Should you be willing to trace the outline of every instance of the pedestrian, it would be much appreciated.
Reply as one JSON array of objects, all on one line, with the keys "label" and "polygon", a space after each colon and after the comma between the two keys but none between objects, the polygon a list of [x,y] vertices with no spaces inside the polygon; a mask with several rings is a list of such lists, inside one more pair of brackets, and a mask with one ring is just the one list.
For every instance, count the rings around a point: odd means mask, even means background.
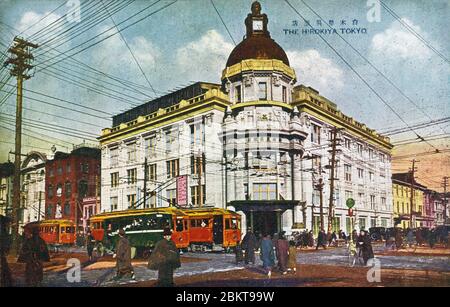
[{"label": "pedestrian", "polygon": [[399,228],[395,228],[395,245],[397,250],[401,249],[401,248],[403,244],[403,239],[402,230]]},{"label": "pedestrian", "polygon": [[279,237],[279,234],[278,233],[274,233],[273,237],[272,238],[272,242],[275,252],[275,257],[277,257],[277,245]]},{"label": "pedestrian", "polygon": [[250,261],[254,266],[255,262],[255,251],[257,244],[257,240],[251,228],[248,228],[247,232],[242,241],[242,247],[245,252],[245,264],[248,264]]},{"label": "pedestrian", "polygon": [[358,239],[358,244],[357,244],[360,248],[364,262],[365,265],[367,265],[368,260],[375,257],[374,256],[373,250],[372,248],[370,236],[368,235],[366,231],[362,230],[361,229],[360,236]]},{"label": "pedestrian", "polygon": [[436,233],[434,227],[429,233],[428,237],[428,241],[430,248],[433,248],[436,242]]},{"label": "pedestrian", "polygon": [[293,271],[294,275],[296,272],[296,268],[297,264],[296,260],[297,256],[297,250],[295,244],[295,242],[291,240],[290,242],[289,240],[288,261],[288,271]]},{"label": "pedestrian", "polygon": [[414,243],[414,233],[412,229],[408,228],[407,231],[407,242],[409,247],[413,247],[412,246]]},{"label": "pedestrian", "polygon": [[285,236],[285,232],[283,231],[279,234],[279,238],[277,241],[276,256],[277,254],[278,267],[280,271],[284,276],[287,272],[288,252],[289,248],[289,244]]},{"label": "pedestrian", "polygon": [[157,242],[153,251],[149,258],[148,267],[149,269],[158,270],[158,281],[156,286],[161,287],[173,287],[174,283],[173,278],[174,270],[180,267],[181,265],[179,252],[174,242],[171,240],[172,232],[169,228],[165,228],[163,232],[163,238]]},{"label": "pedestrian", "polygon": [[45,242],[39,235],[39,228],[35,227],[25,232],[25,239],[22,245],[21,250],[19,254],[18,262],[22,262],[26,263],[25,272],[25,281],[27,286],[37,287],[41,285],[43,278],[43,262],[48,262],[50,258],[47,246]]},{"label": "pedestrian", "polygon": [[90,230],[88,230],[86,237],[86,246],[89,259],[89,261],[92,261],[93,259],[93,251],[95,244],[96,241],[92,234]]},{"label": "pedestrian", "polygon": [[243,250],[242,251],[242,246],[240,242],[237,242],[237,244],[235,248],[235,256],[236,264],[238,264],[243,261],[244,261]]},{"label": "pedestrian", "polygon": [[260,253],[260,257],[263,263],[263,267],[268,277],[270,278],[271,276],[272,269],[275,263],[274,262],[274,247],[271,239],[269,234],[265,233],[262,240],[261,241]]},{"label": "pedestrian", "polygon": [[131,279],[135,280],[135,275],[133,267],[131,261],[131,247],[125,233],[124,229],[120,228],[118,233],[119,237],[116,247],[116,252],[113,257],[116,258],[116,275],[114,279],[118,280],[127,275],[129,275]]},{"label": "pedestrian", "polygon": [[10,239],[8,233],[8,227],[11,220],[7,217],[0,215],[0,287],[12,287],[12,278],[10,269],[7,261],[7,257],[10,247]]},{"label": "pedestrian", "polygon": [[330,238],[331,240],[330,239],[330,244],[328,245],[332,245],[332,244],[337,247],[338,247],[337,238],[336,232],[334,230],[333,233],[332,233]]},{"label": "pedestrian", "polygon": [[416,231],[416,240],[417,246],[422,246],[423,242],[423,232],[422,234],[423,229],[422,228],[418,228]]},{"label": "pedestrian", "polygon": [[314,239],[313,232],[311,229],[308,234],[308,245],[309,247],[313,247],[314,245]]},{"label": "pedestrian", "polygon": [[326,235],[324,230],[323,228],[319,231],[317,241],[316,250],[318,250],[319,246],[322,246],[325,250],[326,248]]}]

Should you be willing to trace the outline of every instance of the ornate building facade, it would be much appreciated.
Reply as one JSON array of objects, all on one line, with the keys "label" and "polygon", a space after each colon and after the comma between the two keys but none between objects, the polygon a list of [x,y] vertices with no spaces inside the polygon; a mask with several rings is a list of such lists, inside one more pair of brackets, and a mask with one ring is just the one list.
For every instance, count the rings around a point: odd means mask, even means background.
[{"label": "ornate building facade", "polygon": [[[231,53],[222,74],[220,84],[197,83],[129,110],[114,117],[112,127],[103,129],[100,137],[102,170],[101,212],[135,208],[167,206],[171,204],[196,207],[213,206],[232,209],[242,214],[243,228],[252,227],[255,231],[274,233],[283,230],[288,232],[296,228],[317,228],[318,206],[314,182],[321,177],[326,184],[323,192],[325,219],[328,200],[328,186],[329,133],[332,128],[341,128],[339,137],[345,144],[336,155],[338,162],[335,169],[337,180],[333,216],[333,227],[345,230],[347,218],[345,207],[346,198],[355,198],[360,226],[392,226],[392,205],[390,163],[390,151],[392,147],[388,139],[340,112],[335,105],[313,89],[296,85],[297,77],[284,50],[272,39],[268,29],[268,16],[261,13],[261,5],[254,1],[251,12],[245,20],[246,37]],[[364,194],[358,199],[358,193]]]}]

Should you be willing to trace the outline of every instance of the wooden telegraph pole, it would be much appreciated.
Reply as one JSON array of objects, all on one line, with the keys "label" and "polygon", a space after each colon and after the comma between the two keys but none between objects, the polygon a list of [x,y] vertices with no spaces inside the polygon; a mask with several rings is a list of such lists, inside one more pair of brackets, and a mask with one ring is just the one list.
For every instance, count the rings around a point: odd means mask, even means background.
[{"label": "wooden telegraph pole", "polygon": [[330,151],[332,155],[331,157],[330,174],[330,191],[328,211],[328,222],[327,233],[330,234],[332,230],[332,225],[334,217],[334,212],[333,208],[334,204],[334,196],[335,180],[338,178],[335,178],[336,160],[336,156],[338,141],[337,135],[339,130],[342,130],[335,127],[333,127],[332,131],[331,142],[330,147],[331,145],[331,149]]},{"label": "wooden telegraph pole", "polygon": [[414,175],[416,170],[415,165],[416,162],[420,162],[414,159],[412,161],[412,167],[410,173],[411,177],[410,182],[410,194],[411,192],[410,199],[410,228],[414,228],[415,225],[413,225],[413,218],[414,200],[415,200],[414,193]]},{"label": "wooden telegraph pole", "polygon": [[17,90],[16,113],[15,140],[15,156],[14,167],[13,190],[12,217],[12,247],[11,251],[14,256],[18,253],[19,246],[18,242],[19,236],[19,210],[21,209],[20,202],[20,175],[21,153],[22,119],[22,95],[23,81],[32,77],[26,73],[34,67],[30,64],[34,58],[31,52],[31,48],[36,48],[39,46],[16,36],[14,39],[14,45],[8,49],[8,52],[12,54],[4,64],[6,66],[11,65],[10,74],[17,78]]},{"label": "wooden telegraph pole", "polygon": [[446,176],[444,177],[443,178],[444,197],[444,214],[443,212],[444,223],[445,225],[447,218],[447,192],[448,180],[450,177]]}]

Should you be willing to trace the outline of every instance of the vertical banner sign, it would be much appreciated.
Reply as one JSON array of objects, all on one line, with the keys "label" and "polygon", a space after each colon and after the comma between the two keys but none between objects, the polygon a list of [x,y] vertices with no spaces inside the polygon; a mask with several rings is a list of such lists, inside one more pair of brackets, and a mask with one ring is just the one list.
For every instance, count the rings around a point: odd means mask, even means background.
[{"label": "vertical banner sign", "polygon": [[187,204],[187,175],[183,175],[178,177],[177,178],[176,184],[177,190],[177,205],[182,206],[186,206]]}]

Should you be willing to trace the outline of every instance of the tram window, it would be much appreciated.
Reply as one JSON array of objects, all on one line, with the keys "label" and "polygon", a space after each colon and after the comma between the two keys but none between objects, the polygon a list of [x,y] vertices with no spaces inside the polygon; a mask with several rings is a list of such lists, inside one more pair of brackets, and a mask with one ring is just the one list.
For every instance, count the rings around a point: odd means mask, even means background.
[{"label": "tram window", "polygon": [[209,221],[208,219],[202,219],[201,225],[199,226],[204,227],[208,227]]},{"label": "tram window", "polygon": [[183,231],[183,221],[181,220],[176,220],[176,231],[179,232]]},{"label": "tram window", "polygon": [[66,228],[65,227],[61,227],[61,233],[65,233],[66,232]]},{"label": "tram window", "polygon": [[236,230],[234,229],[238,229],[238,223],[237,219],[233,219],[229,220],[231,221],[231,229]]},{"label": "tram window", "polygon": [[226,219],[225,222],[225,229],[230,230],[228,229],[232,229],[231,226],[230,219]]},{"label": "tram window", "polygon": [[184,229],[187,230],[188,228],[188,222],[186,219],[184,222]]}]

